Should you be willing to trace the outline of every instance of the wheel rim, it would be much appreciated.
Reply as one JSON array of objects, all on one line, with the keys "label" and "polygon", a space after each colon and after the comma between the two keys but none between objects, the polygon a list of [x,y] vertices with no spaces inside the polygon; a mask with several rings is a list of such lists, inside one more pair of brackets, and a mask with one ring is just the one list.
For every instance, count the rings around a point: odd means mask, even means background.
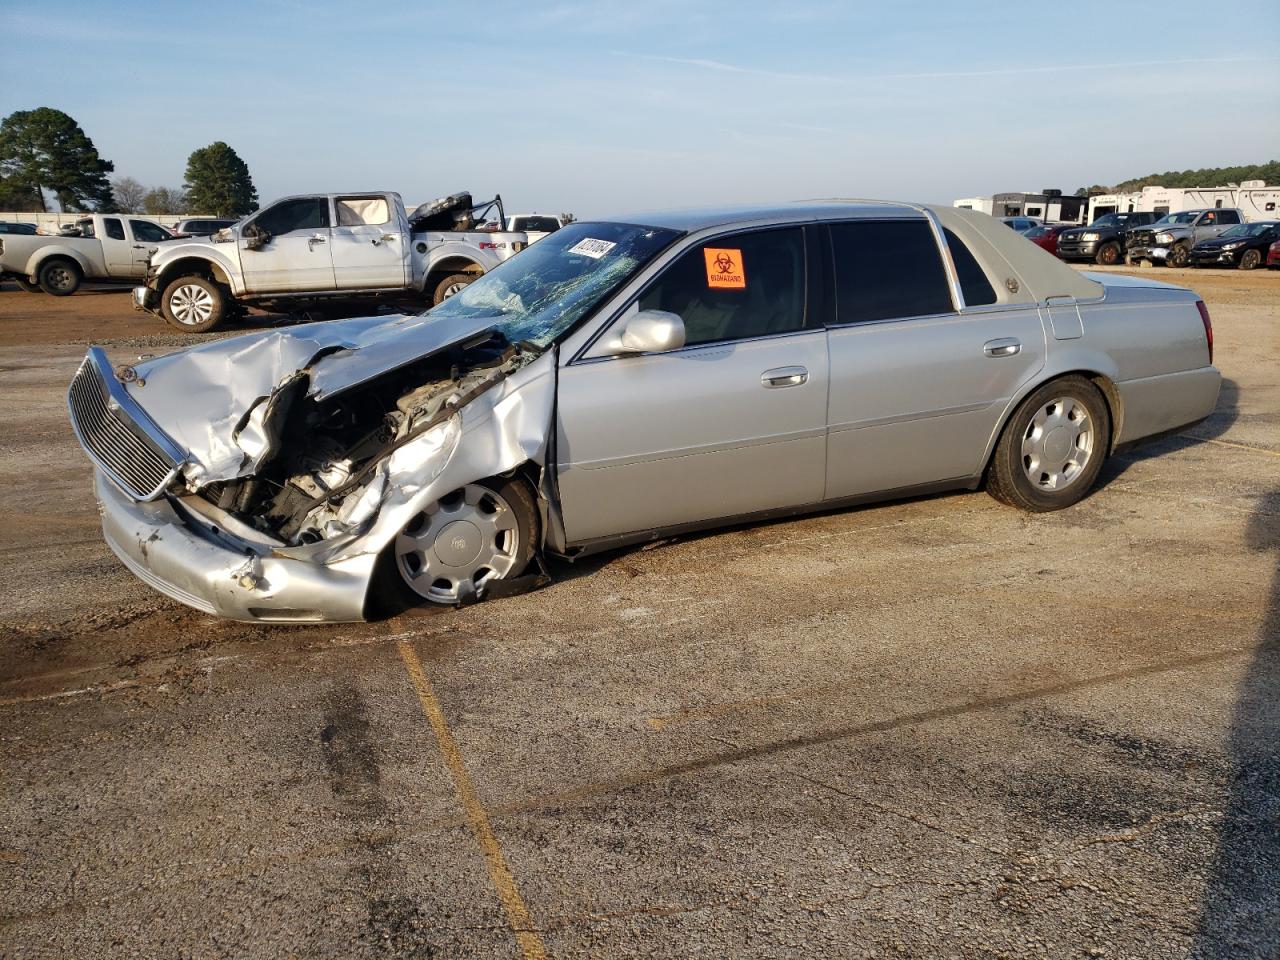
[{"label": "wheel rim", "polygon": [[1046,491],[1059,491],[1073,484],[1083,473],[1092,456],[1095,434],[1093,422],[1088,410],[1080,401],[1063,396],[1040,406],[1033,415],[1024,433],[1021,449],[1024,471],[1035,488]]},{"label": "wheel rim", "polygon": [[432,505],[412,519],[397,537],[395,548],[397,567],[406,584],[420,596],[437,603],[455,603],[466,593],[476,593],[487,582],[505,577],[514,567],[521,547],[519,525],[510,504],[499,494],[485,486],[470,484]]},{"label": "wheel rim", "polygon": [[185,325],[196,325],[208,321],[212,315],[214,307],[213,296],[204,287],[194,284],[185,284],[175,289],[170,295],[169,304],[170,310],[176,320]]},{"label": "wheel rim", "polygon": [[1250,250],[1245,252],[1242,258],[1242,265],[1247,269],[1251,269],[1257,266],[1260,259],[1260,255],[1258,251]]},{"label": "wheel rim", "polygon": [[46,275],[46,279],[49,285],[55,289],[61,290],[69,288],[73,282],[73,275],[69,269],[61,266],[57,266],[50,269]]},{"label": "wheel rim", "polygon": [[442,300],[448,299],[460,292],[460,291],[470,284],[466,282],[455,282],[444,289],[442,296]]},{"label": "wheel rim", "polygon": [[1170,258],[1171,262],[1176,266],[1184,266],[1188,258],[1186,250],[1181,248],[1175,248]]},{"label": "wheel rim", "polygon": [[1105,265],[1114,265],[1118,259],[1118,249],[1111,244],[1103,248],[1102,255],[1102,260]]}]

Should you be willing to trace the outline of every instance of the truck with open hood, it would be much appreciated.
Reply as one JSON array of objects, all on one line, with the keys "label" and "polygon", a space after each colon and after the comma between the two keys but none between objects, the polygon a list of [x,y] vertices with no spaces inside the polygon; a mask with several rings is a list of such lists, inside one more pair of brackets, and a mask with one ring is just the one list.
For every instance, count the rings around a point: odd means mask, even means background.
[{"label": "truck with open hood", "polygon": [[390,192],[303,195],[283,198],[209,237],[187,237],[153,254],[146,268],[145,285],[134,288],[134,307],[157,314],[177,328],[194,334],[212,330],[247,306],[324,317],[326,308],[345,310],[347,316],[381,303],[413,308],[439,303],[527,246],[527,236],[518,232],[486,232],[474,230],[478,218],[494,208],[501,217],[501,197],[476,205],[468,192],[453,194],[407,211],[399,194]]}]

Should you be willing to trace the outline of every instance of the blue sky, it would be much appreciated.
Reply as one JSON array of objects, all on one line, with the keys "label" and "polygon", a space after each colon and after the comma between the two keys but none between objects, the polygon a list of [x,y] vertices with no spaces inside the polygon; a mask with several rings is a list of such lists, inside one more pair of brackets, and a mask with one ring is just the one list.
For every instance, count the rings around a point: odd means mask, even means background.
[{"label": "blue sky", "polygon": [[845,3],[517,2],[333,4],[294,2],[59,3],[54,17],[48,4],[0,0],[0,114],[46,105],[75,116],[117,171],[151,185],[180,185],[189,151],[221,138],[248,162],[263,201],[291,192],[396,189],[412,202],[468,188],[478,196],[501,190],[509,210],[572,211],[584,218],[635,209],[826,196],[861,196],[943,201],[1001,191],[1113,182],[1158,170],[1260,162],[1280,157],[1280,3],[1239,6],[1183,2],[989,0]]}]

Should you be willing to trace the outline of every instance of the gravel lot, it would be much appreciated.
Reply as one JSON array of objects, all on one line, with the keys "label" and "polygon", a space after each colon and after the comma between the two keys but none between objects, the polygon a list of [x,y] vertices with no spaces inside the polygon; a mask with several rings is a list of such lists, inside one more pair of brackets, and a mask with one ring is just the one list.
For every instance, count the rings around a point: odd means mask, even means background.
[{"label": "gravel lot", "polygon": [[62,394],[87,342],[108,342],[122,358],[183,343],[114,290],[58,299],[0,289],[0,580],[0,957],[787,957],[1280,957],[1280,274],[1160,270],[1158,277],[1200,289],[1212,311],[1225,386],[1216,416],[1185,434],[1110,461],[1095,495],[1063,513],[1028,517],[977,493],[906,501],[703,535],[560,567],[550,588],[488,604],[359,626],[268,628],[214,621],[153,593],[116,563],[98,535],[87,465],[67,425]]}]

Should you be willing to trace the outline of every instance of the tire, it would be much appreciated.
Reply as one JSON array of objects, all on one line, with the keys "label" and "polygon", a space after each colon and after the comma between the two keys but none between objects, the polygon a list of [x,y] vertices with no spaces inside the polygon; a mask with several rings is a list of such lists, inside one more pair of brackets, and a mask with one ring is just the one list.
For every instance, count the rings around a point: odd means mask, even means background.
[{"label": "tire", "polygon": [[454,274],[445,277],[437,284],[433,293],[433,305],[438,305],[477,279],[477,275],[467,274]]},{"label": "tire", "polygon": [[176,278],[165,287],[161,296],[161,310],[166,322],[177,329],[192,333],[204,333],[216,328],[227,315],[227,299],[223,288],[210,279],[196,275],[188,275]]},{"label": "tire", "polygon": [[1243,270],[1252,270],[1257,268],[1260,264],[1262,260],[1261,250],[1251,249],[1246,251],[1242,254],[1238,265],[1238,269]]},{"label": "tire", "polygon": [[370,592],[370,606],[380,613],[390,613],[427,603],[453,607],[484,595],[484,587],[493,581],[518,578],[530,564],[538,546],[540,534],[539,512],[530,486],[520,479],[499,477],[470,484],[446,496],[409,520],[380,557]]},{"label": "tire", "polygon": [[1046,512],[1066,508],[1082,499],[1094,484],[1111,445],[1111,420],[1107,402],[1096,386],[1084,376],[1069,375],[1040,386],[1020,404],[1003,429],[988,470],[987,491],[995,499],[1029,512]]},{"label": "tire", "polygon": [[1104,244],[1096,253],[1095,258],[1095,262],[1100,265],[1115,266],[1124,262],[1124,252],[1118,242],[1111,241]]},{"label": "tire", "polygon": [[14,277],[13,279],[20,289],[28,293],[38,293],[43,292],[38,283],[33,283],[25,277]]},{"label": "tire", "polygon": [[46,293],[53,296],[66,296],[74,294],[80,287],[83,277],[80,267],[74,261],[64,258],[58,257],[47,260],[37,269],[37,281],[40,288]]},{"label": "tire", "polygon": [[1189,261],[1189,246],[1185,243],[1177,243],[1171,250],[1167,260],[1168,266],[1172,267],[1181,268],[1186,267]]}]

